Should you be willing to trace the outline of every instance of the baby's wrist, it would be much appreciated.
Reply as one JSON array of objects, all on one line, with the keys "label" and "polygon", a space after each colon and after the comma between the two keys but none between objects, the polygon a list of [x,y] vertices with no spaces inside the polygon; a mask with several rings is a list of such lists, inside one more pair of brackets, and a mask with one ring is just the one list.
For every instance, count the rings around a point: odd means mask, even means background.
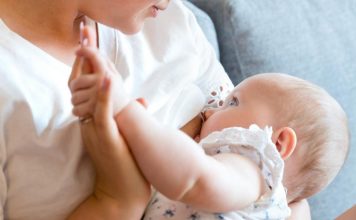
[{"label": "baby's wrist", "polygon": [[122,112],[124,108],[126,108],[129,104],[131,101],[130,99],[126,98],[123,100],[119,102],[121,103],[114,102],[112,108],[113,106],[113,110],[114,116],[116,116]]},{"label": "baby's wrist", "polygon": [[116,114],[115,115],[116,120],[119,121],[126,120],[124,119],[130,117],[131,114],[135,114],[136,110],[141,108],[144,109],[144,107],[139,103],[135,100],[129,100],[127,104]]}]

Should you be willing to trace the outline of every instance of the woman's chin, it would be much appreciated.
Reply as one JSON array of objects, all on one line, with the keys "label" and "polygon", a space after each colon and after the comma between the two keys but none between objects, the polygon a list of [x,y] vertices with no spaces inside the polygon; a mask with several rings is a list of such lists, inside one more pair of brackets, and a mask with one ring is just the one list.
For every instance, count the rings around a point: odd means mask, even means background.
[{"label": "woman's chin", "polygon": [[142,26],[140,27],[124,28],[118,28],[120,31],[126,35],[133,35],[138,33],[142,28]]},{"label": "woman's chin", "polygon": [[132,35],[136,34],[141,31],[141,30],[143,27],[143,22],[138,23],[134,22],[133,23],[125,25],[126,26],[116,26],[115,28],[122,32],[123,33],[127,35]]}]

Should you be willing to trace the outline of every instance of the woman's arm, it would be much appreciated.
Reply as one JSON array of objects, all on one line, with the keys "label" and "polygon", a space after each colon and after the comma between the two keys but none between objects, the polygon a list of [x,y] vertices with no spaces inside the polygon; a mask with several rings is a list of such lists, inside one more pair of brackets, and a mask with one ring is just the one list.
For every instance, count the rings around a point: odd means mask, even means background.
[{"label": "woman's arm", "polygon": [[108,112],[109,107],[105,100],[98,99],[99,104],[95,110],[95,114],[93,119],[86,123],[81,123],[81,129],[84,143],[89,154],[94,164],[96,172],[96,179],[94,193],[82,203],[71,215],[68,219],[140,219],[149,200],[150,194],[150,187],[138,168],[127,146],[125,141],[119,133],[115,122]]},{"label": "woman's arm", "polygon": [[[150,197],[150,187],[138,168],[131,154],[125,141],[119,133],[117,126],[112,116],[111,105],[109,101],[108,92],[105,88],[99,91],[98,105],[96,105],[91,119],[81,122],[81,130],[83,141],[87,151],[93,162],[96,173],[96,179],[93,193],[74,210],[68,218],[73,219],[131,219],[136,220],[141,218]],[[69,85],[83,73],[83,58],[77,57],[75,64],[74,62],[72,73],[69,81]],[[95,47],[95,33],[86,27],[82,35],[88,40],[87,47]],[[89,60],[84,61],[89,63]]]},{"label": "woman's arm", "polygon": [[[98,153],[99,155],[95,156],[93,160],[97,174],[94,191],[86,200],[75,209],[68,219],[129,219],[136,220],[141,218],[145,208],[148,203],[150,195],[150,189],[149,185],[138,169],[123,139],[120,137],[117,143],[112,142],[113,146],[118,149],[114,151],[102,152],[98,148],[94,149],[90,148],[91,153]],[[103,144],[109,144],[102,141],[98,142],[92,137],[99,138],[92,130],[93,126],[89,124],[82,129],[84,138],[88,138],[88,135],[93,136],[86,141],[88,150],[88,141],[92,142],[90,147],[103,147]],[[105,149],[107,149],[109,145],[105,145]]]}]

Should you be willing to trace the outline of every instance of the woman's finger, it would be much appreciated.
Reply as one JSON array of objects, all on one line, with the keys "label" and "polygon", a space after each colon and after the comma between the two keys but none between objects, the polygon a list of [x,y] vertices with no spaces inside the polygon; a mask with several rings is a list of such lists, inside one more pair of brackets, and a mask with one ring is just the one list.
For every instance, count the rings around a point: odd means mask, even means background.
[{"label": "woman's finger", "polygon": [[112,142],[118,141],[119,134],[117,125],[114,119],[113,104],[111,98],[112,88],[112,82],[110,76],[103,76],[100,86],[97,93],[95,109],[94,115],[94,119],[97,130],[98,136],[103,137],[107,140],[114,141]]},{"label": "woman's finger", "polygon": [[81,33],[83,39],[87,39],[88,41],[88,45],[86,46],[93,47],[97,48],[97,40],[96,31],[94,29],[87,25],[85,25],[81,28],[81,30],[82,28]]},{"label": "woman's finger", "polygon": [[[72,70],[68,81],[68,85],[70,85],[71,81],[76,78],[80,76],[83,72],[87,73],[91,72],[91,67],[88,62],[84,62],[85,60],[81,57],[77,56],[72,67]],[[80,27],[80,35],[81,35],[80,39],[82,47],[84,39],[87,39],[87,45],[85,46],[92,47],[97,47],[97,42],[96,31],[92,28],[86,25]]]},{"label": "woman's finger", "polygon": [[107,67],[107,63],[102,56],[97,48],[91,47],[82,47],[76,52],[77,56],[82,57],[90,62],[92,68],[92,72],[98,73],[105,74]]},{"label": "woman's finger", "polygon": [[82,72],[82,69],[83,59],[82,59],[79,57],[77,55],[74,63],[72,67],[72,70],[70,76],[68,80],[68,85],[70,88],[70,85],[72,81],[80,76]]},{"label": "woman's finger", "polygon": [[98,130],[103,130],[103,134],[104,134],[111,131],[107,131],[108,126],[107,122],[112,121],[113,121],[113,119],[112,104],[110,100],[111,90],[111,79],[106,76],[104,76],[100,82],[98,91],[97,96],[95,110],[94,117],[96,125],[101,129]]},{"label": "woman's finger", "polygon": [[[83,23],[81,23],[80,26],[80,39],[81,47],[89,47],[96,48],[96,35],[93,29]],[[82,66],[81,70],[82,74],[88,74],[93,72],[92,64],[86,59],[82,57],[79,58],[82,60]]]}]

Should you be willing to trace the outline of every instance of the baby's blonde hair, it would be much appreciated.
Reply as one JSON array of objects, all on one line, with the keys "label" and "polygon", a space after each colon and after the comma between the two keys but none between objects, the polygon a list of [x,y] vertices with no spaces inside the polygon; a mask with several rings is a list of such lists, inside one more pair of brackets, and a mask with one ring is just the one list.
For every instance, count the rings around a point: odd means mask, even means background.
[{"label": "baby's blonde hair", "polygon": [[289,201],[298,201],[302,199],[307,198],[325,188],[335,177],[343,165],[349,150],[349,133],[346,114],[336,100],[329,95],[325,90],[305,80],[284,74],[270,73],[272,74],[259,74],[255,77],[262,77],[267,86],[276,92],[269,98],[278,97],[273,102],[278,110],[279,120],[280,126],[287,126],[292,128],[296,131],[297,141],[296,150],[303,152],[303,159],[297,172],[289,175],[294,179],[289,178],[285,179],[284,183],[288,191],[287,196]]}]

